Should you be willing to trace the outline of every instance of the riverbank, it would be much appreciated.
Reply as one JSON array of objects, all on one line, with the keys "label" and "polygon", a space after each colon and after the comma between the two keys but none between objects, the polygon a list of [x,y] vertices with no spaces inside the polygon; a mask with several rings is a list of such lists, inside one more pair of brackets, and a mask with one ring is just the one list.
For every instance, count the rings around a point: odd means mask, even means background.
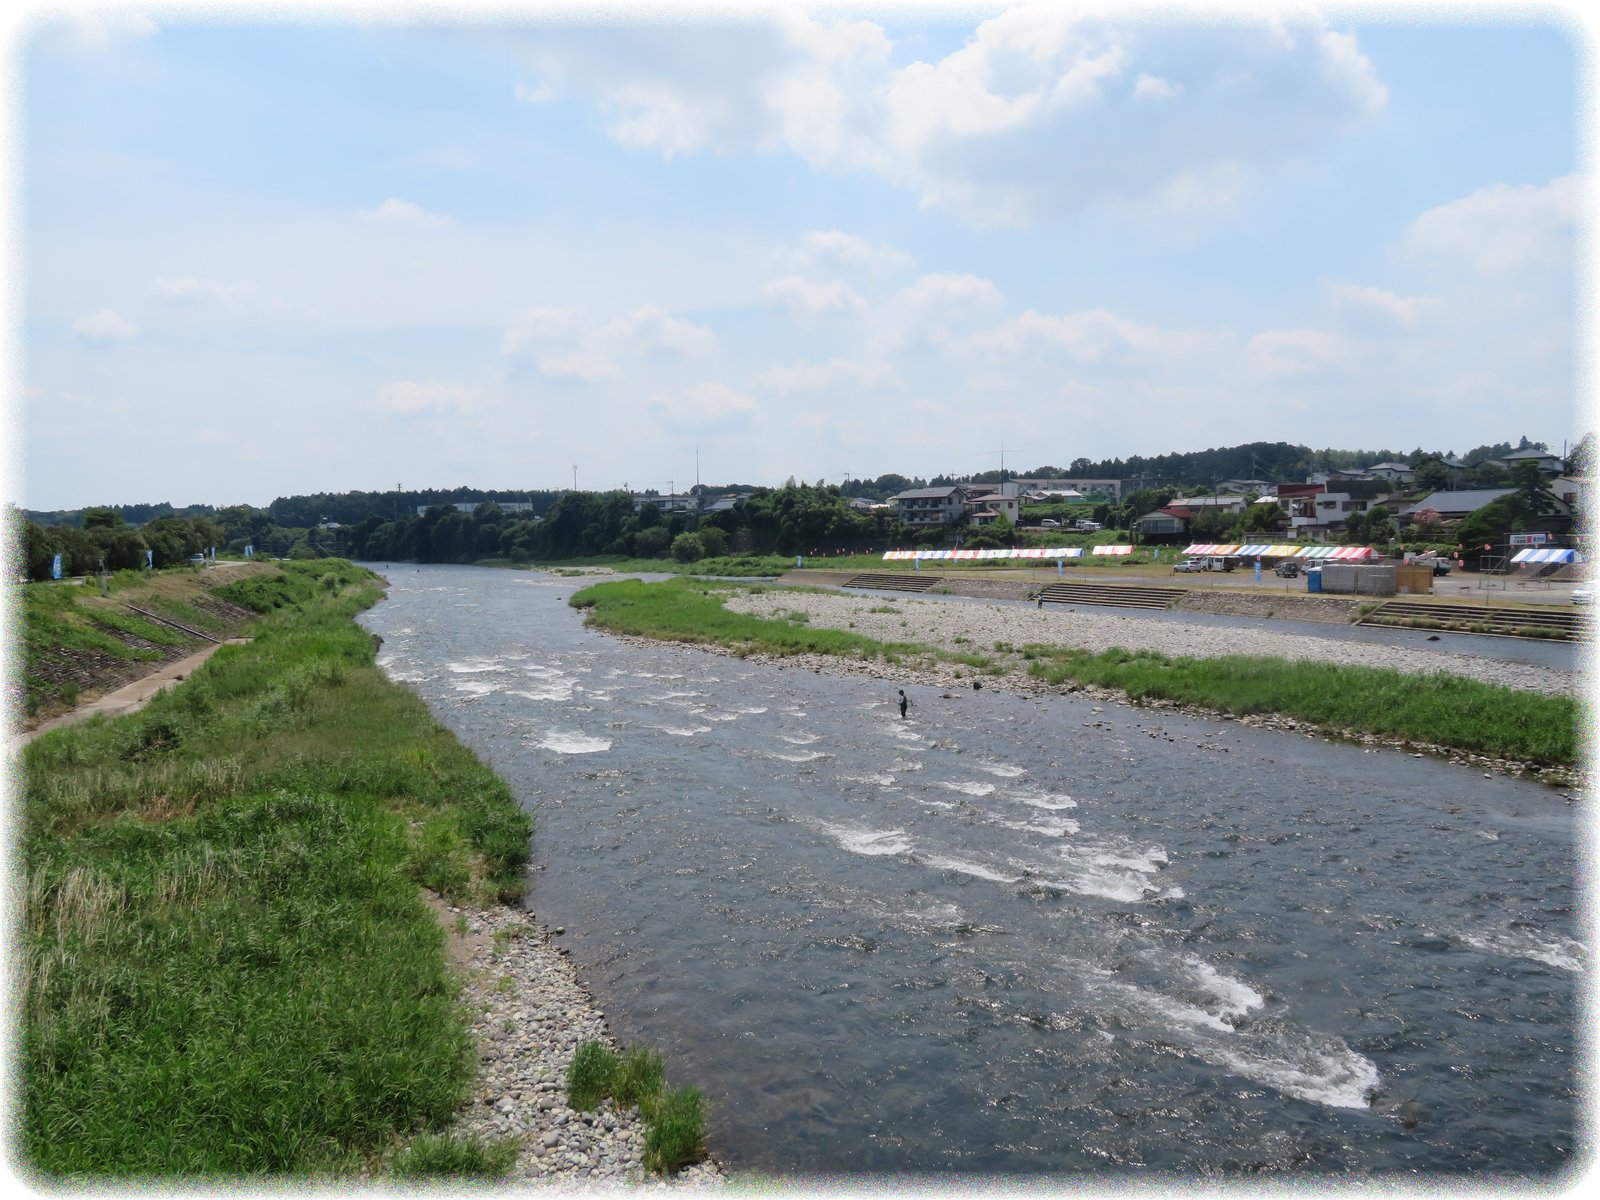
[{"label": "riverbank", "polygon": [[[252,639],[219,647],[170,691],[147,678],[136,714],[48,731],[20,749],[18,803],[24,903],[17,948],[21,971],[19,1162],[38,1179],[189,1179],[266,1174],[327,1180],[497,1176],[583,1183],[645,1180],[638,1111],[579,1115],[565,1105],[565,1064],[585,1039],[616,1045],[552,935],[520,909],[531,822],[502,782],[374,664],[375,642],[351,618],[381,596],[369,572],[331,560],[255,571],[239,599],[253,605]],[[689,1169],[676,1182],[713,1183],[721,1171],[713,1163]]]},{"label": "riverbank", "polygon": [[[717,652],[820,672],[870,676],[892,684],[944,689],[943,699],[954,699],[962,689],[1001,688],[1024,695],[1073,694],[1102,701],[1240,721],[1254,726],[1440,757],[1486,770],[1529,776],[1570,791],[1581,784],[1572,693],[1577,676],[1544,668],[1342,642],[1269,630],[1235,630],[1126,616],[766,588],[708,587],[698,600],[686,587],[644,594],[642,585],[607,584],[578,593],[572,603],[597,608],[592,620],[611,631],[694,643]],[[1246,678],[1259,665],[1277,672],[1264,682]]]}]

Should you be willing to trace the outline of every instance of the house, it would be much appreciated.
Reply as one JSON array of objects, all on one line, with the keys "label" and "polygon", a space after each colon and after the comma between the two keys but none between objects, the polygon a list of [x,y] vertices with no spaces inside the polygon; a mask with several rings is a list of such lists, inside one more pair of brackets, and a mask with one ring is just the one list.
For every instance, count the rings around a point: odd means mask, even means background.
[{"label": "house", "polygon": [[1002,484],[957,485],[909,490],[891,497],[898,519],[905,525],[916,528],[956,524],[965,518],[977,525],[991,524],[1002,514],[1013,524],[1017,522],[1020,504],[1017,483],[1008,481]]},{"label": "house", "polygon": [[1139,517],[1132,523],[1143,537],[1153,539],[1185,536],[1192,513],[1170,505],[1167,509],[1157,510]]},{"label": "house", "polygon": [[1220,481],[1216,487],[1217,494],[1241,495],[1253,497],[1258,496],[1271,492],[1273,485],[1267,481],[1255,480],[1230,479]]},{"label": "house", "polygon": [[965,492],[960,486],[951,485],[944,487],[924,488],[905,491],[889,498],[895,506],[898,520],[909,527],[918,528],[956,524],[965,513]]},{"label": "house", "polygon": [[1242,513],[1248,503],[1247,497],[1240,494],[1232,495],[1177,497],[1169,504],[1168,508],[1181,508],[1193,512],[1208,511],[1235,514]]},{"label": "house", "polygon": [[1124,481],[1116,479],[1019,479],[1015,481],[1022,491],[1051,493],[1056,492],[1075,491],[1086,498],[1092,494],[1103,495],[1112,502],[1120,502],[1123,492]]},{"label": "house", "polygon": [[1415,477],[1414,471],[1404,463],[1392,462],[1384,462],[1372,466],[1366,469],[1369,478],[1381,479],[1394,484],[1407,485],[1413,482]]},{"label": "house", "polygon": [[[1418,503],[1407,508],[1399,514],[1402,520],[1414,519],[1417,512],[1430,508],[1436,511],[1443,522],[1454,522],[1462,520],[1496,500],[1515,493],[1516,489],[1497,488],[1457,491],[1436,491]],[[1533,524],[1537,527],[1569,524],[1574,505],[1557,494],[1549,493],[1554,511]]]},{"label": "house", "polygon": [[1559,476],[1565,471],[1565,461],[1560,457],[1546,451],[1531,449],[1517,451],[1496,461],[1511,471],[1522,461],[1535,461],[1545,475],[1553,477]]}]

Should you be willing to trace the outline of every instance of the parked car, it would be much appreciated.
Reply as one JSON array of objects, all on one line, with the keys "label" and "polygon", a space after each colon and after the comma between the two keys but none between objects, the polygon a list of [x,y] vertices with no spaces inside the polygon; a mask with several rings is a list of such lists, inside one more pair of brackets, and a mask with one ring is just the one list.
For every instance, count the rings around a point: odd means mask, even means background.
[{"label": "parked car", "polygon": [[1273,570],[1276,575],[1285,578],[1299,578],[1301,565],[1298,560],[1287,559],[1278,563]]},{"label": "parked car", "polygon": [[1199,572],[1207,569],[1205,559],[1195,558],[1189,558],[1174,564],[1172,570],[1176,572]]},{"label": "parked car", "polygon": [[1102,524],[1093,520],[1081,519],[1075,522],[1075,527],[1078,531],[1089,532],[1099,531],[1103,528]]},{"label": "parked car", "polygon": [[1451,563],[1442,559],[1436,559],[1433,564],[1433,573],[1435,577],[1448,575],[1451,571]]},{"label": "parked car", "polygon": [[1573,589],[1570,597],[1571,603],[1579,605],[1594,605],[1594,584],[1584,584]]},{"label": "parked car", "polygon": [[1059,528],[1061,523],[1057,520],[1049,518],[1043,518],[1040,523],[1042,527],[1051,528]]}]

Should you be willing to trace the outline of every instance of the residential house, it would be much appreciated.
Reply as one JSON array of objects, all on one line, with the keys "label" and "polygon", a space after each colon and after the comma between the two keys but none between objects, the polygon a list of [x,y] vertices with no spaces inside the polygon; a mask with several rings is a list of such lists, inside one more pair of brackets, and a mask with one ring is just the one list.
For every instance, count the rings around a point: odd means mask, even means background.
[{"label": "residential house", "polygon": [[[1458,491],[1447,490],[1434,492],[1421,501],[1406,508],[1400,515],[1402,520],[1413,519],[1418,511],[1431,508],[1439,514],[1441,520],[1447,523],[1458,522],[1496,500],[1515,493],[1516,489],[1496,488]],[[1573,514],[1573,503],[1556,494],[1549,493],[1553,512],[1529,523],[1529,531],[1564,533],[1570,528]]]},{"label": "residential house", "polygon": [[1132,523],[1142,537],[1151,540],[1167,538],[1179,538],[1185,536],[1192,513],[1175,506],[1170,506],[1165,509],[1157,510],[1139,517]]},{"label": "residential house", "polygon": [[1014,480],[1024,492],[1064,492],[1070,490],[1076,491],[1086,498],[1094,494],[1102,495],[1112,502],[1120,502],[1124,489],[1124,481],[1116,479],[1020,479]]},{"label": "residential house", "polygon": [[1414,470],[1402,462],[1383,462],[1365,469],[1369,478],[1380,479],[1393,484],[1404,486],[1411,484],[1415,478]]},{"label": "residential house", "polygon": [[1565,470],[1565,462],[1560,456],[1544,451],[1529,449],[1515,452],[1496,461],[1511,471],[1521,462],[1530,460],[1536,462],[1544,474],[1551,477],[1560,476]]},{"label": "residential house", "polygon": [[889,498],[895,506],[898,520],[907,527],[920,528],[957,524],[965,513],[965,491],[958,484],[942,487],[911,489]]}]

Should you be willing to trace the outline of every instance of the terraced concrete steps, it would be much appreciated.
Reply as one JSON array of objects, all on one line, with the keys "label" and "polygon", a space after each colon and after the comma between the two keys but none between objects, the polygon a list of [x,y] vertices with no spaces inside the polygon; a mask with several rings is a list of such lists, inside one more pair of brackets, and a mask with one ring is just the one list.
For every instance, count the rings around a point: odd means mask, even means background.
[{"label": "terraced concrete steps", "polygon": [[943,580],[941,576],[918,572],[913,574],[899,573],[864,573],[856,575],[844,583],[842,587],[898,591],[918,593],[926,592]]},{"label": "terraced concrete steps", "polygon": [[1548,635],[1568,640],[1580,640],[1585,628],[1585,613],[1556,607],[1534,609],[1487,605],[1456,605],[1414,600],[1390,600],[1362,618],[1356,624],[1372,626],[1388,626],[1405,625],[1414,621],[1427,627],[1506,636],[1531,636],[1527,631],[1551,631]]},{"label": "terraced concrete steps", "polygon": [[1038,594],[1039,603],[1091,604],[1118,607],[1148,609],[1168,609],[1185,594],[1186,589],[1178,587],[1148,586],[1125,584],[1072,583],[1058,583],[1046,586]]}]

